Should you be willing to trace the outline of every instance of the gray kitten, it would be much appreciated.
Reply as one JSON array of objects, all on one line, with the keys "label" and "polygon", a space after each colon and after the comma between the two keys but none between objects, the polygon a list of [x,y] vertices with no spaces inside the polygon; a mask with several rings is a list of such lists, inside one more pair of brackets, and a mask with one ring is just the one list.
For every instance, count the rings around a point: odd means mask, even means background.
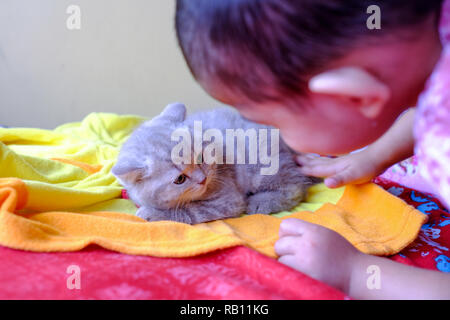
[{"label": "gray kitten", "polygon": [[[191,224],[195,224],[225,218],[236,217],[243,213],[252,214],[267,214],[292,209],[304,198],[308,186],[318,181],[300,173],[289,148],[280,140],[278,155],[278,172],[273,175],[262,175],[261,170],[264,166],[259,163],[255,164],[227,164],[226,159],[209,164],[199,161],[199,164],[175,164],[172,157],[172,151],[177,144],[171,137],[175,129],[186,128],[192,133],[194,132],[194,121],[202,121],[203,131],[214,128],[225,134],[226,129],[273,129],[273,128],[248,121],[243,118],[235,111],[225,108],[204,112],[200,112],[186,117],[186,107],[181,104],[171,104],[160,115],[137,128],[123,145],[116,164],[111,170],[127,190],[131,199],[140,206],[136,215],[149,221],[170,220]],[[192,159],[204,156],[193,154]],[[246,160],[250,156],[246,150]],[[223,149],[223,158],[227,151]],[[267,151],[271,153],[271,146]],[[216,156],[221,156],[219,151]]]}]

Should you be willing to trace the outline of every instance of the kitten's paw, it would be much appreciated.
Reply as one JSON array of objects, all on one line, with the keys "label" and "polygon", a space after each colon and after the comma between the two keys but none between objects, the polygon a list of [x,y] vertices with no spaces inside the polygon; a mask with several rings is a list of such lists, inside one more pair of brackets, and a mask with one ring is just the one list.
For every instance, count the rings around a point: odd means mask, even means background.
[{"label": "kitten's paw", "polygon": [[151,215],[150,214],[149,209],[148,211],[145,207],[141,207],[137,210],[136,215],[136,216],[148,221],[149,221]]},{"label": "kitten's paw", "polygon": [[274,202],[273,200],[268,198],[264,193],[259,193],[261,194],[256,194],[248,198],[247,213],[248,214],[268,214],[277,212],[283,210],[280,210],[280,206],[278,202]]},{"label": "kitten's paw", "polygon": [[155,221],[169,220],[165,214],[157,210],[151,208],[141,207],[140,207],[135,215],[150,222]]},{"label": "kitten's paw", "polygon": [[[164,211],[153,208],[140,207],[135,215],[150,222],[163,221],[171,221],[190,224],[194,223],[190,217],[190,216],[183,212],[178,212],[170,210]],[[199,222],[194,222],[197,223]]]},{"label": "kitten's paw", "polygon": [[263,192],[255,194],[249,197],[247,201],[247,214],[265,214],[276,213],[292,209],[298,203],[300,199],[294,199],[286,198],[285,195],[281,195],[280,193],[275,191],[276,192]]},{"label": "kitten's paw", "polygon": [[251,215],[254,214],[268,214],[272,213],[272,209],[267,204],[261,203],[252,203],[248,205],[247,210],[247,214]]}]

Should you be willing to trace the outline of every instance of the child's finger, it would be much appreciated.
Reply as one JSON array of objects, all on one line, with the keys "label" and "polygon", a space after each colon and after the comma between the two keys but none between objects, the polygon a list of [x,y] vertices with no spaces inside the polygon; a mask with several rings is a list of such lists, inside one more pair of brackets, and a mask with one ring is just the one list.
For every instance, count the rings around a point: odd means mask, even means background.
[{"label": "child's finger", "polygon": [[315,164],[331,162],[329,161],[333,159],[323,157],[307,155],[302,155],[300,156],[296,156],[295,158],[295,162],[296,160],[297,164],[302,165]]},{"label": "child's finger", "polygon": [[320,156],[311,154],[300,154],[295,157],[297,158],[307,160],[315,159],[320,158]]},{"label": "child's finger", "polygon": [[336,174],[339,169],[339,166],[328,164],[330,165],[305,165],[299,168],[301,173],[306,175],[318,177],[327,177]]},{"label": "child's finger", "polygon": [[281,238],[275,243],[274,247],[276,254],[280,256],[284,255],[293,254],[294,254],[297,248],[298,251],[298,244],[300,236],[285,236]]},{"label": "child's finger", "polygon": [[280,238],[286,236],[298,236],[303,234],[305,230],[310,224],[307,222],[294,218],[289,218],[291,219],[286,219],[281,222],[279,230],[279,234]]},{"label": "child's finger", "polygon": [[356,178],[350,173],[346,172],[348,171],[344,171],[340,173],[339,173],[324,180],[325,185],[330,188],[338,188],[347,184],[354,182]]},{"label": "child's finger", "polygon": [[296,266],[295,260],[295,256],[293,255],[283,255],[278,258],[278,262],[279,262],[290,267],[294,268],[295,264]]},{"label": "child's finger", "polygon": [[307,155],[297,155],[299,156],[295,156],[294,158],[297,163],[301,165],[304,164],[306,164],[312,161],[314,161],[317,156]]}]

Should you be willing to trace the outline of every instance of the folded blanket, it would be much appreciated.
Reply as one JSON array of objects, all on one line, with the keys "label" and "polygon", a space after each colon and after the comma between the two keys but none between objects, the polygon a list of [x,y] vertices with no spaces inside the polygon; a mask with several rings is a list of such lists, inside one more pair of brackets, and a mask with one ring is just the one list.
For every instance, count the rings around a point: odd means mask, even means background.
[{"label": "folded blanket", "polygon": [[79,250],[91,244],[96,244],[108,249],[125,253],[169,257],[187,257],[237,245],[245,245],[272,257],[276,256],[273,246],[278,237],[279,223],[286,218],[297,218],[325,226],[338,232],[364,253],[380,255],[390,255],[400,251],[415,239],[420,228],[426,219],[425,215],[373,184],[354,186],[331,190],[322,185],[312,187],[305,202],[293,211],[272,215],[254,215],[200,224],[195,226],[167,221],[149,223],[133,215],[136,209],[130,200],[119,199],[122,188],[109,171],[115,161],[119,149],[134,127],[144,119],[138,117],[107,114],[91,114],[83,122],[68,124],[51,131],[34,129],[0,129],[0,177],[0,244],[12,248],[36,251],[70,251]]},{"label": "folded blanket", "polygon": [[[27,209],[39,211],[52,210],[66,210],[72,208],[80,208],[116,198],[121,194],[122,188],[110,171],[115,162],[120,146],[143,119],[135,116],[120,116],[112,114],[101,114],[93,113],[87,117],[80,123],[70,123],[59,127],[52,131],[48,130],[22,128],[0,129],[0,177],[17,177],[24,180],[29,190]],[[67,163],[62,163],[56,159],[62,159]],[[75,166],[68,163],[76,163],[81,165]]]}]

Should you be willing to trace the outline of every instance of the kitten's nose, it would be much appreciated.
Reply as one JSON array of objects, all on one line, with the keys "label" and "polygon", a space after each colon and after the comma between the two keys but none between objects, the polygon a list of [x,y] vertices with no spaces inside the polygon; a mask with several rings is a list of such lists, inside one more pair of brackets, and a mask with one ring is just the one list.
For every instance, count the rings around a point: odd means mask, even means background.
[{"label": "kitten's nose", "polygon": [[206,182],[207,178],[205,176],[202,181],[201,181],[198,183],[203,185],[207,183]]}]

